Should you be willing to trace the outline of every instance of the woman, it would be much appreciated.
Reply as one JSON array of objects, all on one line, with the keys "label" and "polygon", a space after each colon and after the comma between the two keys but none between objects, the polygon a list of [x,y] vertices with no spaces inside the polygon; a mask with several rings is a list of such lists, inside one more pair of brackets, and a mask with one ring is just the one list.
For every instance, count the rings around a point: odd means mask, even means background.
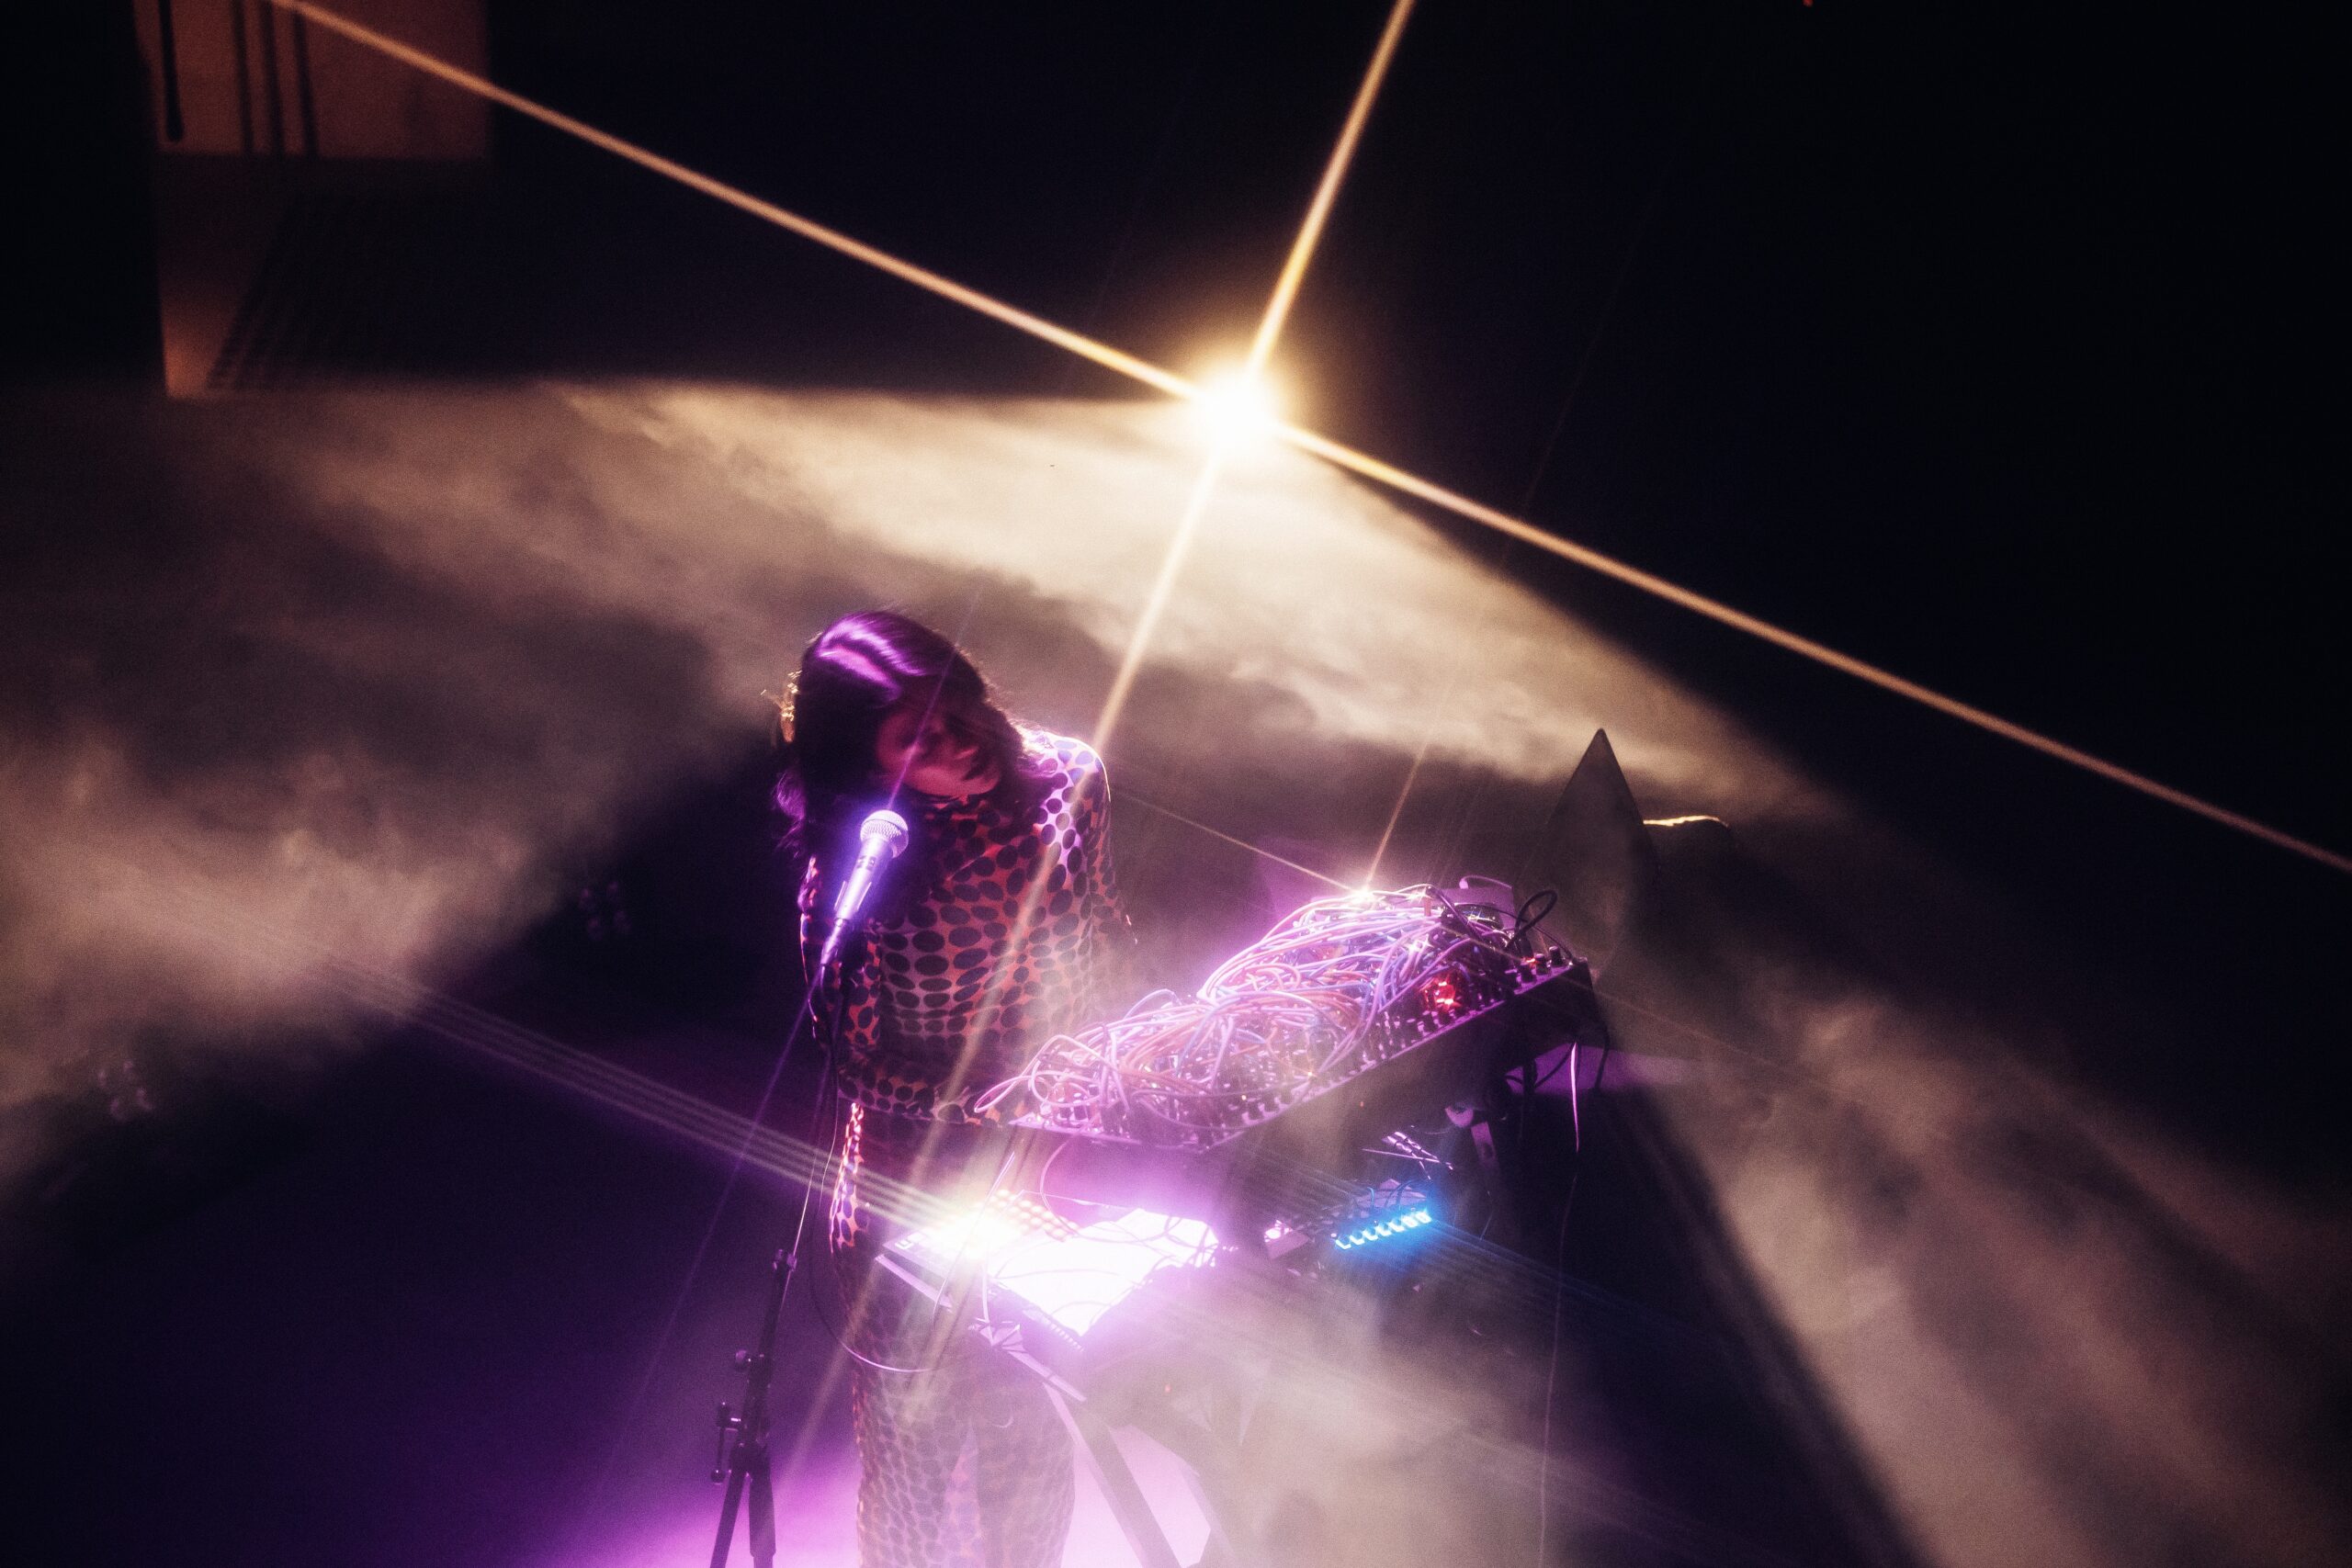
[{"label": "woman", "polygon": [[[1068,1438],[1042,1390],[1023,1371],[949,1326],[933,1337],[933,1313],[875,1264],[889,1190],[973,1202],[1008,1159],[1003,1105],[977,1114],[974,1100],[1019,1068],[1044,1040],[1106,1015],[1102,960],[1129,931],[1115,898],[1107,843],[1108,795],[1101,761],[1084,743],[1018,726],[996,705],[979,671],[949,640],[902,615],[874,610],[838,620],[806,649],[786,717],[786,762],[776,799],[791,824],[786,847],[807,860],[800,891],[804,958],[814,962],[865,814],[888,804],[910,823],[910,840],[870,903],[864,942],[845,942],[839,978],[809,976],[826,1015],[840,1017],[835,1066],[849,1104],[831,1235],[849,1287],[854,1427],[861,1465],[857,1529],[865,1568],[1048,1567],[1060,1562],[1073,1491]],[[969,1441],[978,1517],[957,1520],[948,1478]]]}]

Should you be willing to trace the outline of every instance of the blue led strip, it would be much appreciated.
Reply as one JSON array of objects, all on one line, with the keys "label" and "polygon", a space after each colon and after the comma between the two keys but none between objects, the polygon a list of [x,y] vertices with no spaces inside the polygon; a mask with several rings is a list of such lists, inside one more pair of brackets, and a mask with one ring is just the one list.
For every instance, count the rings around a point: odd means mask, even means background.
[{"label": "blue led strip", "polygon": [[1335,1238],[1335,1246],[1340,1249],[1346,1250],[1407,1233],[1432,1223],[1432,1214],[1426,1208],[1413,1210],[1375,1222],[1363,1224]]}]

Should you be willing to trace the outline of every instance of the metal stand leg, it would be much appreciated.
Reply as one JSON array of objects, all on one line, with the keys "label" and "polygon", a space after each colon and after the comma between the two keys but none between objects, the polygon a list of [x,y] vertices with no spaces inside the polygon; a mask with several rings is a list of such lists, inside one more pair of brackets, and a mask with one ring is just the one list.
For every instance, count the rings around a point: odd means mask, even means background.
[{"label": "metal stand leg", "polygon": [[724,1568],[731,1548],[744,1488],[744,1472],[739,1469],[729,1472],[713,1557],[713,1568]]},{"label": "metal stand leg", "polygon": [[1188,1463],[1183,1471],[1185,1480],[1208,1525],[1209,1532],[1199,1568],[1242,1568],[1255,1562],[1254,1556],[1245,1557],[1236,1547],[1225,1526],[1227,1518],[1239,1517],[1233,1512],[1232,1502],[1224,1486],[1214,1482],[1208,1474]]},{"label": "metal stand leg", "polygon": [[775,1555],[776,1539],[771,1471],[765,1448],[763,1444],[757,1468],[752,1472],[749,1483],[749,1541],[752,1557],[756,1568],[772,1568]]},{"label": "metal stand leg", "polygon": [[1048,1393],[1105,1496],[1141,1568],[1182,1568],[1108,1428],[1084,1404],[1071,1402],[1060,1389],[1048,1384]]},{"label": "metal stand leg", "polygon": [[772,1281],[757,1349],[738,1354],[748,1376],[743,1409],[737,1415],[722,1403],[718,1412],[721,1469],[714,1469],[712,1479],[727,1483],[711,1562],[712,1568],[725,1568],[730,1552],[739,1512],[747,1501],[749,1546],[754,1568],[772,1568],[776,1542],[768,1438],[770,1426],[767,1400],[773,1370],[774,1344],[784,1295],[794,1259],[780,1250],[772,1261]]},{"label": "metal stand leg", "polygon": [[1245,1498],[1244,1461],[1240,1446],[1256,1399],[1223,1397],[1211,1393],[1204,1405],[1188,1415],[1170,1405],[1149,1405],[1133,1411],[1136,1429],[1179,1461],[1183,1478],[1209,1529],[1199,1568],[1265,1568],[1248,1535],[1251,1511]]},{"label": "metal stand leg", "polygon": [[775,1532],[772,1484],[765,1445],[738,1448],[738,1464],[729,1472],[713,1557],[713,1568],[723,1568],[729,1554],[739,1512],[748,1499],[748,1531],[750,1552],[756,1568],[772,1568],[775,1551]]}]

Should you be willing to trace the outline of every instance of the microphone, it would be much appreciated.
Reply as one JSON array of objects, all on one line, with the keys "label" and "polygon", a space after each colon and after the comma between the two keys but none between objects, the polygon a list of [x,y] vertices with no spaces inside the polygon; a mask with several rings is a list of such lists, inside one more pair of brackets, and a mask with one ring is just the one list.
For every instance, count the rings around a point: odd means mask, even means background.
[{"label": "microphone", "polygon": [[861,827],[859,852],[835,902],[832,924],[821,949],[817,973],[820,976],[837,956],[845,934],[863,908],[886,867],[904,849],[910,829],[903,816],[886,807],[870,813]]}]

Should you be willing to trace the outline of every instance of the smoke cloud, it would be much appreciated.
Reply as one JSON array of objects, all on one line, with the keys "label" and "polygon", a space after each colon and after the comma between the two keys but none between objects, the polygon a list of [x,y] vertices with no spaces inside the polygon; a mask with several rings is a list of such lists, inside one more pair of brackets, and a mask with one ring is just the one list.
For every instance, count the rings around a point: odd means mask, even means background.
[{"label": "smoke cloud", "polygon": [[[1705,1024],[1702,1075],[1660,1098],[1672,1145],[1692,1165],[1770,1314],[1835,1407],[1837,1432],[1887,1495],[1918,1556],[1934,1563],[2222,1562],[2298,1567],[2338,1561],[2352,1518],[2334,1481],[2343,1378],[2339,1347],[2352,1301],[2352,1210],[2342,1192],[2296,1192],[2201,1156],[2057,1072],[2064,1042],[2012,1008],[1953,1009],[1893,991],[1855,948],[1725,924],[1706,933],[1698,967],[1685,954],[1617,978],[1642,1004]],[[1635,1040],[1672,1032],[1630,1008],[1618,1015]]]},{"label": "smoke cloud", "polygon": [[[649,802],[741,752],[802,640],[845,608],[895,603],[961,631],[1035,717],[1085,731],[1202,457],[1182,415],[1158,407],[612,387],[340,396],[194,405],[47,409],[19,422],[8,614],[14,633],[0,799],[13,826],[1,866],[14,908],[1,955],[16,1040],[5,1092],[34,1093],[54,1062],[153,1027],[303,1035],[335,1014],[316,953],[422,978],[479,955],[549,902],[561,868],[594,859]],[[1128,730],[1137,761],[1209,800],[1223,779],[1292,780],[1308,802],[1336,787],[1324,757],[1347,756],[1363,791],[1394,790],[1418,747],[1539,785],[1563,776],[1600,721],[1619,725],[1625,753],[1669,795],[1690,794],[1719,755],[1752,756],[1724,724],[1531,595],[1482,570],[1385,501],[1293,455],[1267,452],[1236,465],[1156,642]],[[1787,775],[1753,764],[1755,794],[1792,794]]]},{"label": "smoke cloud", "polygon": [[[1090,728],[1203,455],[1182,413],[1152,406],[607,385],[354,394],[198,404],[45,403],[7,420],[0,676],[0,1108],[45,1093],[99,1054],[144,1038],[299,1055],[350,1028],[349,965],[431,983],[509,941],[655,802],[741,758],[802,641],[843,610],[889,603],[958,634],[1034,719],[1080,734]],[[1702,1171],[1744,1258],[1930,1562],[2324,1562],[2346,1528],[2318,1466],[2345,1308],[2346,1206],[2257,1188],[2038,1072],[2030,1032],[1937,1012],[1845,968],[1800,965],[1763,945],[1730,970],[1621,976],[1634,1002],[1702,1021],[1741,1051],[1702,1050],[1699,1088],[1670,1097],[1673,1131]],[[1735,814],[1749,844],[1827,843],[1933,897],[1929,919],[1996,920],[1956,878],[1910,857],[1730,721],[1373,491],[1285,451],[1238,460],[1209,513],[1121,730],[1114,773],[1243,837],[1289,833],[1355,872],[1413,765],[1472,780],[1505,834],[1530,830],[1597,728],[1606,727],[1646,809]]]}]

